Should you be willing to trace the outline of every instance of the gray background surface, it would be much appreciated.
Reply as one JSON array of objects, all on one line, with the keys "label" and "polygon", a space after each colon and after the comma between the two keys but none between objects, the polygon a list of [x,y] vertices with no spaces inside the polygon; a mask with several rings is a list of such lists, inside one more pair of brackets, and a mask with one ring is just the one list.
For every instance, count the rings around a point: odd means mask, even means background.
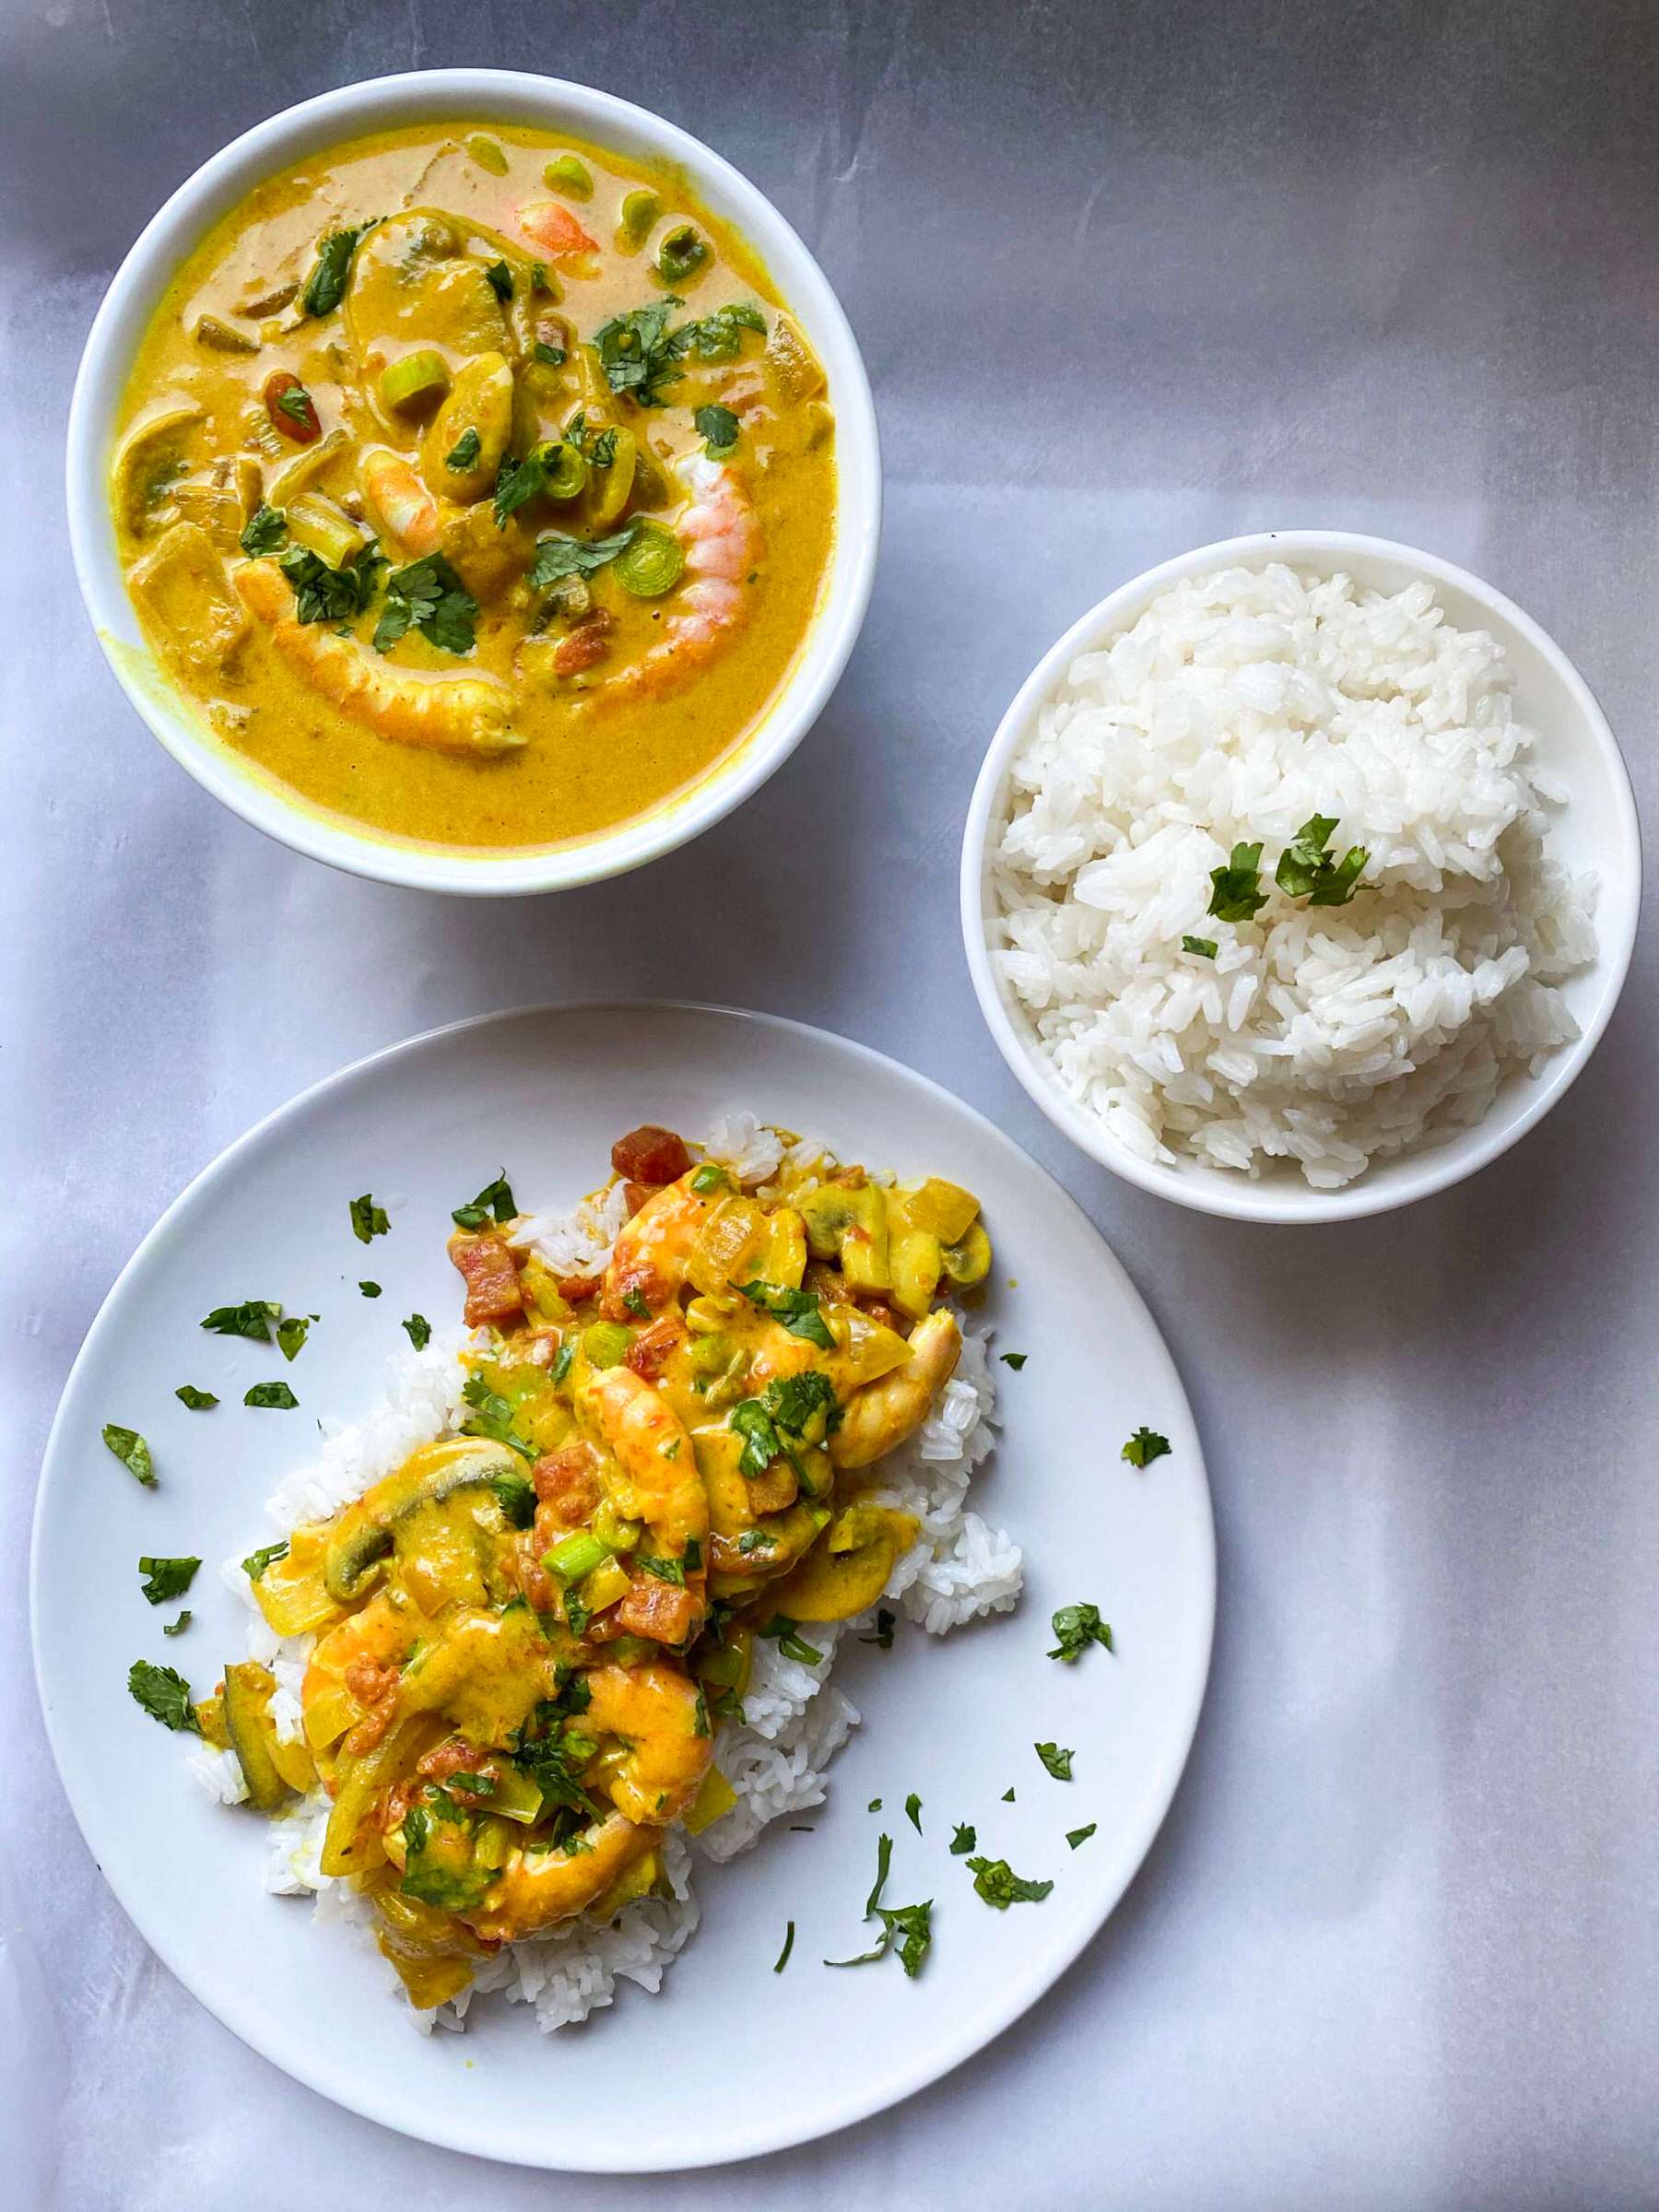
[{"label": "gray background surface", "polygon": [[[1141,566],[1209,538],[1274,524],[1344,524],[1401,536],[1475,567],[1535,614],[1581,664],[1619,733],[1648,818],[1655,802],[1653,366],[1659,289],[1659,16],[1642,5],[877,6],[288,0],[4,0],[0,21],[5,609],[0,897],[6,1275],[0,1554],[0,2197],[84,2212],[341,2203],[917,2207],[1630,2206],[1659,2203],[1653,1358],[1656,1333],[1653,925],[1597,1060],[1550,1123],[1469,1186],[1396,1216],[1329,1230],[1263,1230],[1180,1214],[1072,1155],[1004,1074],[972,1006],[954,921],[956,844],[976,761],[1007,697],[1058,629]],[[120,1264],[182,1183],[253,1120],[342,1062],[437,1021],[503,1005],[598,994],[704,995],[819,1021],[896,1053],[988,1112],[1061,1176],[1114,1243],[1165,1325],[1206,1435],[1222,1553],[1216,1668],[1190,1769],[1160,1841],[1110,1928],[1034,2015],[946,2084],[855,2134],[703,2181],[568,2181],[505,2171],[404,2143],[293,2087],[213,2022],[150,1957],[101,1887],[53,1775],[32,1693],[22,1591],[33,1475],[63,1374]],[[233,133],[309,92],[385,70],[488,62],[579,76],[653,106],[721,147],[778,202],[824,263],[864,344],[884,425],[889,509],[869,626],[823,722],[790,766],[736,818],[642,877],[541,902],[450,903],[359,883],[290,856],[223,814],[152,743],[107,672],[78,604],[61,512],[61,437],[77,351],[113,265],[165,194]]]}]

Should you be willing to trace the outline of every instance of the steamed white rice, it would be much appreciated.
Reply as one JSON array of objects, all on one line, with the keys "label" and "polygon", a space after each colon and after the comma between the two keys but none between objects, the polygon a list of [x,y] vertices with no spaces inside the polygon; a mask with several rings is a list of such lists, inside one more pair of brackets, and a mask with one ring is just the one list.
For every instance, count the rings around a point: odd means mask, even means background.
[{"label": "steamed white rice", "polygon": [[[1182,1157],[1257,1176],[1274,1161],[1291,1160],[1314,1188],[1340,1188],[1377,1159],[1480,1121],[1510,1070],[1537,1069],[1578,1030],[1557,985],[1594,958],[1594,877],[1569,876],[1549,854],[1548,811],[1564,798],[1532,761],[1533,733],[1512,719],[1507,659],[1489,633],[1453,629],[1421,580],[1392,596],[1274,564],[1181,581],[1106,648],[1077,658],[1011,765],[1007,818],[992,839],[993,957],[1066,1090],[1138,1159],[1171,1163]],[[1272,883],[1278,855],[1314,814],[1338,818],[1333,849],[1368,848],[1361,887],[1348,905],[1321,909],[1292,901]],[[1265,905],[1253,923],[1226,924],[1208,915],[1212,869],[1228,864],[1233,844],[1261,841]],[[1214,959],[1182,948],[1184,935],[1218,944]]]},{"label": "steamed white rice", "polygon": [[[698,1855],[723,1862],[749,1848],[771,1822],[824,1802],[828,1763],[861,1719],[857,1708],[829,1681],[839,1642],[868,1630],[874,1616],[811,1629],[807,1638],[823,1657],[812,1666],[783,1655],[775,1641],[758,1641],[741,1723],[726,1722],[715,1736],[714,1761],[735,1789],[737,1803],[693,1841],[671,1830],[665,1857],[675,1897],[639,1902],[604,1928],[579,1922],[544,1936],[508,1945],[479,1968],[473,1988],[435,2012],[408,2012],[417,2028],[459,2028],[476,1994],[496,1989],[530,2006],[544,2031],[574,2023],[612,2001],[622,1981],[653,1992],[700,1917],[690,1877]],[[977,1618],[1012,1609],[1023,1582],[1020,1547],[965,1505],[969,1480],[994,1446],[994,1394],[984,1332],[966,1325],[960,1363],[928,1423],[882,1465],[883,1486],[872,1494],[916,1515],[918,1540],[895,1568],[885,1598],[935,1635]],[[360,1423],[327,1424],[318,1457],[288,1475],[265,1505],[274,1535],[332,1513],[464,1418],[462,1354],[475,1339],[453,1330],[387,1359],[382,1404]],[[371,1936],[373,1909],[344,1882],[322,1875],[318,1863],[330,1800],[319,1790],[274,1828],[265,1886],[275,1894],[312,1894],[318,1920],[347,1920]],[[523,1216],[508,1233],[563,1271],[598,1271],[625,1217],[619,1191],[564,1216]],[[248,1606],[247,1651],[276,1677],[270,1713],[280,1735],[291,1740],[300,1733],[300,1691],[312,1637],[279,1638],[265,1622],[240,1561],[229,1560],[220,1571]],[[751,1115],[732,1112],[717,1121],[702,1151],[766,1195],[784,1159],[783,1141]],[[199,1745],[189,1755],[192,1771],[207,1792],[229,1806],[246,1794],[235,1755]],[[797,1167],[835,1164],[826,1148],[805,1140],[790,1155]]]}]

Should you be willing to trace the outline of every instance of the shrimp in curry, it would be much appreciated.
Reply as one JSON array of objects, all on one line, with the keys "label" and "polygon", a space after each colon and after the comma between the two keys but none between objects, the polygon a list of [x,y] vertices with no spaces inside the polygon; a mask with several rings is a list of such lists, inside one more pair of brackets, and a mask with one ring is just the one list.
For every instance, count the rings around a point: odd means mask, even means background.
[{"label": "shrimp in curry", "polygon": [[236,1752],[253,1806],[281,1816],[319,1782],[331,1798],[320,1871],[348,1879],[379,1909],[381,1944],[418,2007],[445,2003],[498,1947],[584,1915],[605,1921],[665,1886],[665,1838],[677,1826],[697,1833],[735,1802],[712,1758],[717,1727],[740,1713],[755,1637],[861,1616],[884,1594],[919,1524],[878,1493],[879,1463],[926,1421],[957,1365],[962,1331],[948,1300],[985,1280],[992,1251],[973,1194],[942,1179],[884,1187],[860,1169],[782,1169],[761,1195],[665,1129],[646,1125],[617,1142],[611,1162],[627,1218],[601,1269],[559,1276],[536,1253],[503,1184],[463,1214],[450,1245],[470,1331],[461,1431],[426,1445],[355,1501],[250,1562],[257,1605],[279,1636],[311,1636],[298,1740],[284,1740],[272,1718],[273,1677],[255,1664],[228,1666],[219,1691],[198,1709],[205,1735]]}]

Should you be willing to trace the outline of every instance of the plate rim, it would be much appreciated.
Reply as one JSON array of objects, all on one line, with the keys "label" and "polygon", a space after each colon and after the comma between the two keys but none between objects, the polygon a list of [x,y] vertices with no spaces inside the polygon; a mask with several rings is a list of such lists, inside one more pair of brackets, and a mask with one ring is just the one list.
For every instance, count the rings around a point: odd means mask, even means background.
[{"label": "plate rim", "polygon": [[[408,2139],[488,2161],[547,2172],[636,2174],[719,2169],[823,2140],[907,2101],[995,2042],[1059,1983],[1104,1928],[1139,1873],[1166,1820],[1187,1766],[1207,1692],[1213,1653],[1217,1585],[1215,1513],[1202,1438],[1180,1371],[1159,1323],[1110,1242],[1059,1180],[986,1115],[928,1075],[841,1032],[772,1013],[708,1001],[609,997],[508,1006],[440,1024],[361,1055],[289,1096],[229,1142],[177,1192],[142,1237],[102,1298],[65,1377],[41,1460],[30,1522],[28,1575],[30,1655],[37,1701],[58,1782],[98,1873],[146,1946],[191,1998],[267,2065],[326,2100]],[[357,2097],[316,2064],[273,2054],[255,2007],[239,2016],[201,1994],[174,1966],[167,1944],[152,1933],[149,1900],[135,1900],[93,1848],[80,1802],[67,1779],[43,1672],[41,1592],[42,1529],[67,1406],[81,1371],[96,1358],[128,1279],[167,1237],[178,1216],[283,1121],[410,1054],[467,1031],[512,1020],[606,1014],[713,1016],[829,1043],[930,1092],[1019,1159],[1081,1222],[1126,1294],[1142,1309],[1196,1446],[1195,1594],[1201,1608],[1196,1662],[1175,1703],[1173,1746],[1148,1777],[1145,1814],[1123,1878],[1101,1890],[1098,1910],[1086,1915],[1047,1974],[986,2031],[975,2021],[965,2033],[922,2043],[917,2063],[899,2069],[833,2117],[764,2126],[740,2147],[688,2160],[682,2156],[598,2158],[562,2154],[558,2164],[524,2149],[488,2143],[481,2126],[441,2121],[418,2132],[371,2097]]]}]

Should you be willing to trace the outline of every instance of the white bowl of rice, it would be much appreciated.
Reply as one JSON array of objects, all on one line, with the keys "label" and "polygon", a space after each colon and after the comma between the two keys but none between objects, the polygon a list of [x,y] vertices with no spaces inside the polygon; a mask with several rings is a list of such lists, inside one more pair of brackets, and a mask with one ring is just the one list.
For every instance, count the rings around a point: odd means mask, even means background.
[{"label": "white bowl of rice", "polygon": [[1107,597],[1055,642],[1018,694],[989,748],[968,813],[960,882],[965,944],[980,1006],[1010,1068],[1042,1111],[1087,1153],[1133,1183],[1205,1212],[1272,1222],[1340,1219],[1382,1211],[1451,1185],[1506,1150],[1567,1090],[1606,1026],[1630,966],[1640,901],[1641,843],[1629,777],[1605,717],[1572,663],[1525,613],[1471,574],[1414,547],[1335,531],[1254,535],[1206,547],[1147,571]]}]

